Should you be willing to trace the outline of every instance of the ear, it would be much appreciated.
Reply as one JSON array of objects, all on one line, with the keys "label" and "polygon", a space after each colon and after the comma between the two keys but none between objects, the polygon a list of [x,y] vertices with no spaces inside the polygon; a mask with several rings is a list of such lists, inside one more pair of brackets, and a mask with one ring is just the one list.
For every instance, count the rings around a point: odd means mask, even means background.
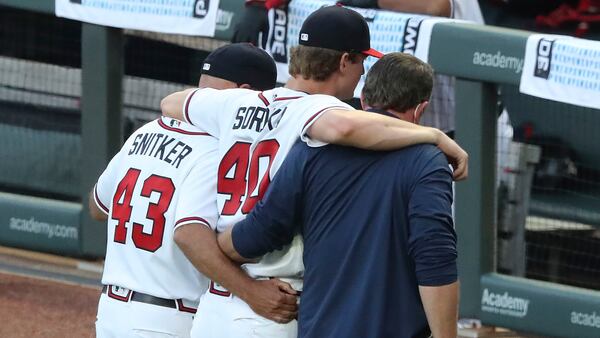
[{"label": "ear", "polygon": [[368,110],[370,107],[365,103],[364,98],[364,94],[365,93],[361,92],[360,99],[361,106],[363,110]]},{"label": "ear", "polygon": [[351,62],[350,59],[350,54],[346,52],[344,53],[343,53],[340,59],[339,70],[343,74]]},{"label": "ear", "polygon": [[252,89],[251,85],[245,83],[240,85],[239,84],[238,88],[247,89]]},{"label": "ear", "polygon": [[415,124],[419,124],[420,119],[423,113],[426,109],[429,103],[429,101],[423,101],[415,112]]}]

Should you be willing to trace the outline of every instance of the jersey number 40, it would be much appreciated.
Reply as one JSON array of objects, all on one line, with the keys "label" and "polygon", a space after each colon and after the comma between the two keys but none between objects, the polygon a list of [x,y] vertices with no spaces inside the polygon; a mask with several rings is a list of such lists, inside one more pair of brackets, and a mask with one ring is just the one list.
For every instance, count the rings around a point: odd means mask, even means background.
[{"label": "jersey number 40", "polygon": [[[175,190],[175,186],[170,178],[154,175],[150,175],[143,183],[141,194],[142,197],[150,198],[151,194],[155,191],[161,195],[156,203],[149,203],[147,210],[146,217],[153,221],[152,232],[148,234],[143,232],[143,225],[133,221],[132,238],[133,242],[136,247],[147,251],[154,252],[162,246],[163,237],[165,225],[165,213],[169,208]],[[119,222],[115,228],[114,241],[119,243],[126,244],[127,236],[127,229],[126,225],[130,220],[133,209],[131,202],[136,185],[141,172],[139,169],[130,168],[117,187],[112,203],[112,219]]]},{"label": "jersey number 40", "polygon": [[[219,165],[217,189],[219,194],[227,194],[231,197],[226,200],[221,211],[221,215],[235,215],[240,208],[243,214],[249,213],[257,202],[262,198],[270,182],[269,174],[272,162],[280,146],[277,140],[273,139],[260,141],[252,153],[250,153],[251,143],[243,142],[236,142],[223,157]],[[268,163],[265,168],[264,161],[260,159],[265,159]],[[262,178],[259,177],[260,172],[264,173]],[[248,194],[248,195],[242,203],[242,198]],[[260,168],[262,161],[264,168]]]}]

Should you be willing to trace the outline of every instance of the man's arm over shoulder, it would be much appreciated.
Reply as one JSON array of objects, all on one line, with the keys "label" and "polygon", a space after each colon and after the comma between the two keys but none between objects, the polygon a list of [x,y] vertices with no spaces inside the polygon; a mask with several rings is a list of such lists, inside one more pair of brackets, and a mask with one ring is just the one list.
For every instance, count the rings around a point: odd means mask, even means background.
[{"label": "man's arm over shoulder", "polygon": [[418,144],[428,143],[437,145],[446,155],[454,168],[454,179],[459,180],[465,179],[468,175],[468,154],[455,142],[437,129],[425,127],[387,116],[355,110],[339,109],[334,108],[323,112],[308,127],[306,132],[310,138],[327,143],[350,146],[363,149],[374,150],[395,150]]},{"label": "man's arm over shoulder", "polygon": [[258,257],[272,251],[280,249],[291,242],[300,229],[302,219],[303,181],[303,171],[307,146],[301,143],[297,143],[287,156],[270,185],[263,199],[255,206],[250,214],[243,220],[237,223],[229,233],[222,234],[219,239],[220,246],[229,257],[241,261]]},{"label": "man's arm over shoulder", "polygon": [[192,88],[178,92],[172,93],[161,100],[161,112],[165,116],[187,122],[205,131],[214,137],[219,138],[220,118],[226,119],[228,115],[236,112],[226,111],[227,104],[233,99],[252,91],[244,89],[228,89],[220,90],[209,88]]},{"label": "man's arm over shoulder", "polygon": [[185,121],[184,112],[184,103],[187,97],[194,91],[199,88],[190,88],[185,90],[173,93],[169,95],[162,99],[160,104],[162,115],[176,119],[181,121]]},{"label": "man's arm over shoulder", "polygon": [[412,183],[408,206],[409,233],[408,242],[409,254],[415,265],[415,273],[430,327],[435,337],[455,337],[458,302],[458,288],[456,237],[453,224],[451,207],[452,203],[452,184],[451,173],[446,160],[440,152],[429,147],[424,147],[424,151],[415,159],[412,179]]}]

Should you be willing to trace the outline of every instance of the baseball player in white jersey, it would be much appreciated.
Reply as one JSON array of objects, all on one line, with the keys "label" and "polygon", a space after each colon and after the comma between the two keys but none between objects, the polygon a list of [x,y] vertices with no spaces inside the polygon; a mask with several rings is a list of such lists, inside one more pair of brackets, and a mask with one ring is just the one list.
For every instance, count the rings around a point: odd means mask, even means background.
[{"label": "baseball player in white jersey", "polygon": [[[216,175],[218,163],[218,140],[191,124],[163,117],[145,125],[131,135],[101,175],[90,196],[90,210],[94,218],[106,220],[108,233],[105,265],[102,279],[103,289],[99,304],[96,325],[96,337],[189,337],[193,319],[201,294],[208,288],[209,280],[198,272],[173,241],[173,232],[180,226],[210,228],[216,227],[218,215],[216,200]],[[200,84],[220,88],[251,87],[260,89],[273,88],[276,78],[275,65],[268,54],[248,44],[236,44],[223,47],[213,52],[205,61]]]},{"label": "baseball player in white jersey", "polygon": [[[378,52],[370,49],[368,27],[362,16],[353,11],[342,7],[333,6],[320,9],[306,19],[300,32],[300,46],[291,52],[290,71],[293,78],[285,87],[261,92],[239,89],[220,91],[208,89],[188,90],[172,94],[161,101],[162,113],[182,119],[205,130],[219,139],[219,163],[217,175],[218,209],[220,214],[217,229],[222,231],[243,218],[261,198],[290,148],[299,137],[312,146],[334,143],[380,150],[395,149],[418,143],[436,143],[458,164],[457,179],[466,176],[467,154],[440,131],[421,127],[400,120],[354,110],[337,98],[350,98],[363,72],[363,62],[366,55],[381,56]],[[236,296],[235,284],[228,280],[219,280],[212,283],[208,291],[202,296],[198,313],[194,321],[191,337],[297,337],[297,324],[292,313],[287,317],[276,318],[277,323],[255,314],[249,306]],[[245,265],[246,272],[257,279],[280,278],[288,282],[299,292],[302,288],[302,240],[298,235],[290,246],[263,257],[258,263]],[[311,57],[317,57],[317,66],[310,65]],[[198,250],[190,245],[184,252]],[[188,257],[195,256],[187,252]]]}]

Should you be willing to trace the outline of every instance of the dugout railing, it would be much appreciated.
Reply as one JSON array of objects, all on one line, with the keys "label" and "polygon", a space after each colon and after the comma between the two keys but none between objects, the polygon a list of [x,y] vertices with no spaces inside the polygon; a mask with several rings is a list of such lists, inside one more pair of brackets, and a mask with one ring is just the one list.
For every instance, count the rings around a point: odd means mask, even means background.
[{"label": "dugout railing", "polygon": [[[499,97],[498,88],[503,85],[515,86],[519,84],[521,74],[513,69],[474,64],[474,53],[497,54],[519,60],[524,58],[526,41],[531,32],[454,23],[439,23],[434,27],[431,38],[430,62],[439,73],[456,76],[457,141],[470,153],[470,180],[456,184],[456,226],[459,238],[459,272],[461,280],[461,317],[480,318],[484,323],[543,335],[566,337],[600,337],[600,292],[591,290],[497,273],[496,160],[496,129]],[[98,175],[119,147],[122,139],[123,91],[127,81],[123,81],[123,30],[81,23],[81,151],[79,188],[82,204],[13,194],[0,193],[0,221],[7,222],[16,217],[4,217],[20,212],[23,221],[14,227],[43,227],[45,223],[70,224],[77,228],[76,236],[56,238],[43,238],[7,232],[3,223],[0,228],[0,241],[5,244],[79,256],[96,257],[103,255],[106,235],[103,227],[87,217],[87,195]],[[50,14],[54,14],[54,2],[33,0],[0,0],[0,5]],[[228,27],[217,36],[217,40],[227,41],[236,18],[234,10],[228,17]],[[223,7],[235,8],[234,1],[221,1]],[[596,142],[598,135],[592,135],[588,142]],[[27,215],[36,215],[37,220],[29,219]]]}]

